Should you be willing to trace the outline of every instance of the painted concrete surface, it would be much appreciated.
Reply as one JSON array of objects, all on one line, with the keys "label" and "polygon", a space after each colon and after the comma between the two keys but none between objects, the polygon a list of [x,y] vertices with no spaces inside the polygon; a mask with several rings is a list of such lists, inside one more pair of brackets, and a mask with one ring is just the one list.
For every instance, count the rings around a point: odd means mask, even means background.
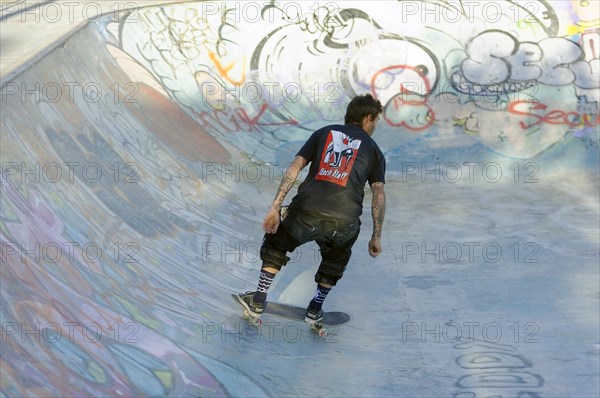
[{"label": "painted concrete surface", "polygon": [[23,70],[34,64],[54,48],[53,44],[66,38],[82,26],[89,23],[95,23],[105,14],[117,14],[135,11],[154,4],[166,4],[180,2],[176,0],[146,0],[140,1],[110,0],[3,0],[0,5],[0,81],[2,85],[11,80]]},{"label": "painted concrete surface", "polygon": [[[208,396],[445,397],[593,397],[599,393],[599,248],[598,15],[584,2],[488,2],[479,6],[464,2],[385,2],[274,3],[204,2],[144,8],[132,13],[112,14],[84,26],[33,65],[4,83],[1,116],[2,193],[1,200],[2,396]],[[371,228],[368,188],[362,231],[346,274],[326,301],[326,309],[349,312],[353,319],[325,339],[311,334],[306,325],[267,317],[261,330],[246,325],[229,294],[254,289],[260,265],[261,222],[286,165],[309,134],[325,123],[340,122],[350,97],[368,91],[379,97],[386,107],[375,137],[387,157],[388,171],[384,252],[373,261],[366,251]],[[271,289],[270,299],[305,306],[312,296],[319,253],[313,244],[298,249]]]}]

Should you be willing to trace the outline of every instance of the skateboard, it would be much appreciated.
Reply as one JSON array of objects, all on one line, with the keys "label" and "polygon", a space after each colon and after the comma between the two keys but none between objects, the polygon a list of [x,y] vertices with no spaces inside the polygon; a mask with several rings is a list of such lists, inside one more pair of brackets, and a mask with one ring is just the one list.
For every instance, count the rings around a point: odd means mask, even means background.
[{"label": "skateboard", "polygon": [[[265,306],[264,313],[256,317],[251,315],[248,311],[240,302],[237,294],[232,294],[233,299],[244,308],[242,317],[247,320],[252,324],[258,326],[262,325],[261,315],[267,314],[291,320],[305,322],[306,308],[280,303],[266,301]],[[317,333],[322,337],[327,336],[327,328],[332,327],[339,326],[349,322],[350,316],[343,312],[325,312],[324,317],[320,322],[308,322],[311,330]]]}]

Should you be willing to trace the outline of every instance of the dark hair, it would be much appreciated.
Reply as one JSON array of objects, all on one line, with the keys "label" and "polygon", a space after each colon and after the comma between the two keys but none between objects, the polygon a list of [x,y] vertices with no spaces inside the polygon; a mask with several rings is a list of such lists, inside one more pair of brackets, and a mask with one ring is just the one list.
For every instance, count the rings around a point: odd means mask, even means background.
[{"label": "dark hair", "polygon": [[364,95],[355,96],[348,105],[345,117],[345,124],[361,124],[365,116],[370,115],[375,118],[384,110],[380,101],[375,99],[371,94],[366,94]]}]

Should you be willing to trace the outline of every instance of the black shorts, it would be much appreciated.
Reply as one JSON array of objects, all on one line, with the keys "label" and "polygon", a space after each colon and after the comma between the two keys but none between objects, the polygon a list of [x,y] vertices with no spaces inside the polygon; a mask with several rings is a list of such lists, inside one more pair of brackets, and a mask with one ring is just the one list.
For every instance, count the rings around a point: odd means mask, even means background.
[{"label": "black shorts", "polygon": [[333,285],[341,278],[351,257],[351,249],[358,237],[360,230],[360,220],[346,220],[327,216],[321,213],[299,209],[292,208],[285,219],[281,222],[276,234],[265,234],[260,253],[263,263],[278,269],[286,265],[289,260],[286,254],[293,251],[299,246],[310,241],[315,241],[320,249],[322,260],[315,278],[316,282]]}]

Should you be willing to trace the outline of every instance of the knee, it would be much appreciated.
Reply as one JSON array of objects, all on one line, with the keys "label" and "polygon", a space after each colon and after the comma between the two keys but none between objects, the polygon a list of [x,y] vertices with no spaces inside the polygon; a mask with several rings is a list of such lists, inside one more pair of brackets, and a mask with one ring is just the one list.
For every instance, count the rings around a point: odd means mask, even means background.
[{"label": "knee", "polygon": [[263,269],[267,269],[270,268],[276,272],[270,271],[269,272],[275,273],[279,271],[283,266],[285,266],[290,259],[285,253],[265,247],[263,246],[260,251],[260,257],[263,262]]},{"label": "knee", "polygon": [[320,266],[318,271],[315,276],[315,281],[320,284],[325,286],[328,285],[335,286],[342,277],[348,262],[345,258],[343,261],[333,262],[322,262]]},{"label": "knee", "polygon": [[315,282],[325,287],[326,288],[331,288],[336,285],[339,280],[340,278],[341,280],[342,275],[336,275],[326,274],[319,272],[315,275]]}]

